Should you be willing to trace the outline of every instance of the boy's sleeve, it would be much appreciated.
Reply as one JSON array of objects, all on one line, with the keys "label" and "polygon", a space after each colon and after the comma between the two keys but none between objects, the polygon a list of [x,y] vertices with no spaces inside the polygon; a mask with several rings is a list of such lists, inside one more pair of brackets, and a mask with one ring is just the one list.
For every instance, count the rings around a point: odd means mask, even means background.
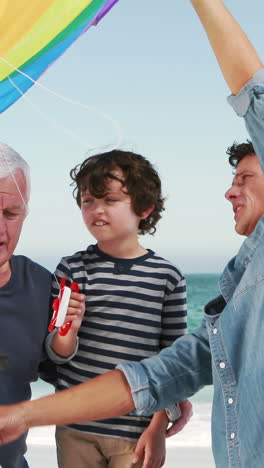
[{"label": "boy's sleeve", "polygon": [[[38,368],[38,377],[44,381],[50,384],[55,385],[57,380],[57,369],[55,363],[48,358],[45,346],[45,342],[43,343],[41,361]],[[50,295],[49,303],[47,300],[47,308],[46,312],[48,316],[48,323],[52,317],[51,298],[52,276],[50,272],[45,285],[47,299]],[[48,334],[48,330],[46,326],[46,337]]]},{"label": "boy's sleeve", "polygon": [[264,69],[260,69],[254,76],[241,90],[236,96],[233,95],[229,96],[228,100],[238,115],[244,117],[245,123],[253,144],[256,153],[259,158],[262,169],[264,172]]},{"label": "boy's sleeve", "polygon": [[[60,279],[64,277],[71,284],[72,280],[71,272],[66,259],[62,258],[61,262],[59,263],[53,276],[52,287],[52,302],[59,294],[59,289]],[[77,336],[75,349],[72,355],[65,358],[61,356],[54,352],[51,346],[54,334],[56,334],[58,330],[54,329],[53,331],[48,334],[45,343],[45,348],[49,359],[58,365],[66,363],[70,361],[74,357],[78,350],[79,344],[79,339]]]},{"label": "boy's sleeve", "polygon": [[165,295],[163,308],[162,315],[162,330],[160,344],[161,349],[171,345],[176,339],[183,335],[187,333],[187,304],[186,283],[185,278],[181,277],[181,278],[176,285],[168,285],[167,292]]},{"label": "boy's sleeve", "polygon": [[54,334],[56,334],[58,330],[53,330],[47,337],[45,342],[45,346],[48,357],[51,361],[58,365],[66,363],[70,361],[76,354],[78,350],[79,344],[79,339],[77,336],[76,340],[76,344],[74,352],[69,356],[65,358],[55,353],[51,346]]},{"label": "boy's sleeve", "polygon": [[[165,296],[164,305],[162,315],[162,331],[160,345],[161,349],[170,346],[179,337],[187,333],[187,302],[186,283],[185,278],[182,277],[172,289],[169,289]],[[166,407],[167,413],[175,416],[175,419],[171,420],[171,422],[178,418],[174,415],[177,413],[175,404]]]}]

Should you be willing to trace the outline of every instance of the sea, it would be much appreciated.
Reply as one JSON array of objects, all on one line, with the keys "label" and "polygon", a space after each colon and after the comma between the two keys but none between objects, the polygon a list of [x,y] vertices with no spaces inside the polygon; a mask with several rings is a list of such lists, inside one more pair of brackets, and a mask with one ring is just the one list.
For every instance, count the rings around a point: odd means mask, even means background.
[{"label": "sea", "polygon": [[[180,448],[185,449],[188,454],[189,449],[206,450],[205,455],[209,459],[203,459],[204,466],[209,467],[213,466],[212,456],[210,452],[211,441],[210,426],[211,407],[213,392],[213,388],[206,386],[190,399],[193,405],[193,416],[190,422],[182,432],[173,437],[167,439],[167,452],[172,453]],[[186,274],[187,290],[188,318],[188,328],[190,332],[199,326],[203,317],[204,305],[210,300],[219,295],[218,282],[219,278],[219,274]],[[30,430],[28,438],[28,461],[35,460],[39,453],[49,454],[50,460],[50,468],[56,467],[55,458],[55,452],[54,431],[54,427],[43,427]],[[53,393],[53,387],[40,380],[32,384],[32,398],[35,399]],[[174,465],[165,464],[166,468]],[[33,468],[41,464],[33,464]]]}]

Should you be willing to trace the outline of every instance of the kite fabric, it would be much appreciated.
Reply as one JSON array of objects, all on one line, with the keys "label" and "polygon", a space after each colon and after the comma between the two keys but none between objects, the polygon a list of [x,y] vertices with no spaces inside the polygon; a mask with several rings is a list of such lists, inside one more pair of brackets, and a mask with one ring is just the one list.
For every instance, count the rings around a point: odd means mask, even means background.
[{"label": "kite fabric", "polygon": [[119,0],[35,0],[31,2],[27,0],[17,0],[13,3],[8,0],[3,0],[0,5],[0,114],[8,108],[28,90],[45,70],[77,39],[89,29],[91,25],[96,25]]}]

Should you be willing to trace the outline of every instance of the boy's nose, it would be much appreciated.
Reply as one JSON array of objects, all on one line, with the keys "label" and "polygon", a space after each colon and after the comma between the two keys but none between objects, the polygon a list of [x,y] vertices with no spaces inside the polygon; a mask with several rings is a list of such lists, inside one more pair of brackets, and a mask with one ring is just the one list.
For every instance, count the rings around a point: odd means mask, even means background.
[{"label": "boy's nose", "polygon": [[104,211],[104,207],[103,200],[99,200],[101,199],[97,200],[96,200],[94,204],[94,211],[97,213],[102,213]]}]

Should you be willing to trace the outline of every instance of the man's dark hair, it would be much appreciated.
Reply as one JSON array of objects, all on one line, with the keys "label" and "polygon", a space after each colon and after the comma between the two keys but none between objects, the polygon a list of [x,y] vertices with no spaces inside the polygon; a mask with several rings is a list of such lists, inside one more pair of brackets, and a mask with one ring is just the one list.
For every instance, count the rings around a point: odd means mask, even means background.
[{"label": "man's dark hair", "polygon": [[249,155],[256,155],[252,142],[248,139],[246,143],[237,144],[239,143],[234,142],[232,146],[228,147],[227,151],[226,152],[229,156],[229,162],[233,168],[234,167],[236,169],[241,160],[245,157]]},{"label": "man's dark hair", "polygon": [[[105,196],[108,190],[107,186],[110,178],[116,180],[122,183],[131,199],[133,208],[136,215],[141,216],[143,212],[152,206],[154,206],[153,210],[147,218],[140,221],[139,226],[139,234],[154,234],[156,230],[155,226],[161,217],[161,213],[164,209],[164,203],[165,199],[162,197],[160,177],[150,162],[142,156],[134,153],[120,150],[115,150],[107,152],[89,157],[82,163],[73,168],[70,173],[74,186],[73,195],[76,200],[79,207],[81,206],[81,194],[88,189],[92,196],[97,198],[101,198]],[[124,179],[121,179],[113,172],[119,168],[123,171]]]}]

